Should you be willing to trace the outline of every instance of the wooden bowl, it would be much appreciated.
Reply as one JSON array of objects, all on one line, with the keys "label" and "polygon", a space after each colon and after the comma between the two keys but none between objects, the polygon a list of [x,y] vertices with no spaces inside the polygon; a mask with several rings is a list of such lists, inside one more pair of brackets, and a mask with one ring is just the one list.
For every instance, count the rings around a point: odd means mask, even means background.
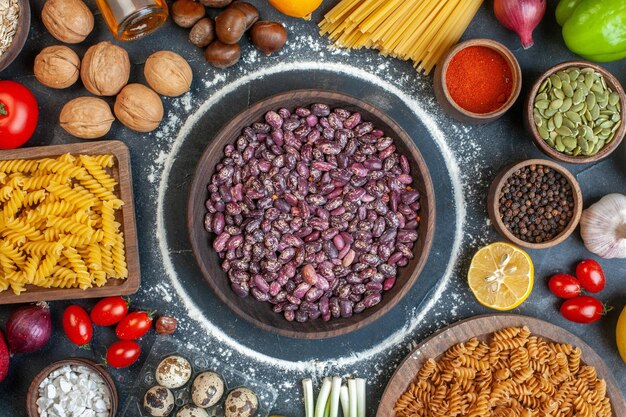
[{"label": "wooden bowl", "polygon": [[392,417],[396,416],[394,409],[396,402],[415,380],[420,369],[429,358],[440,359],[444,352],[457,343],[465,342],[474,337],[484,342],[488,341],[493,332],[509,327],[518,327],[527,326],[530,330],[532,335],[538,336],[547,341],[570,344],[582,350],[581,363],[585,365],[593,366],[596,370],[598,378],[606,380],[607,396],[610,400],[614,416],[626,416],[626,403],[620,387],[609,369],[598,354],[581,339],[564,329],[548,322],[531,317],[511,314],[491,314],[466,319],[451,325],[437,332],[419,344],[403,361],[396,370],[387,385],[380,401],[376,417]]},{"label": "wooden bowl", "polygon": [[[197,166],[189,197],[187,222],[193,252],[207,282],[217,296],[240,317],[267,331],[288,337],[309,339],[339,336],[366,326],[382,316],[396,305],[412,287],[426,263],[433,241],[435,222],[435,196],[431,179],[426,163],[410,136],[392,119],[381,111],[361,100],[339,93],[315,90],[301,90],[281,94],[264,100],[243,111],[228,123],[213,139],[206,149]],[[320,319],[302,323],[286,321],[282,314],[273,313],[270,303],[257,301],[252,297],[240,298],[231,289],[228,277],[221,269],[221,261],[211,244],[215,236],[204,229],[205,203],[208,197],[207,186],[217,164],[223,157],[223,150],[226,144],[233,143],[240,134],[243,128],[263,119],[265,112],[283,107],[290,109],[318,102],[325,103],[333,107],[341,107],[351,111],[359,111],[369,121],[393,138],[399,153],[406,155],[410,162],[414,180],[412,186],[421,193],[421,221],[418,240],[413,249],[415,256],[406,267],[399,269],[396,285],[390,290],[385,292],[379,304],[349,318],[333,318],[327,323]]]},{"label": "wooden bowl", "polygon": [[[491,185],[488,196],[488,210],[491,221],[498,232],[504,237],[515,244],[519,246],[531,249],[545,249],[557,245],[567,239],[573,232],[579,223],[583,208],[583,198],[581,189],[576,179],[570,172],[560,165],[550,160],[536,159],[530,159],[506,167],[494,180]],[[516,171],[530,165],[541,165],[550,167],[565,177],[572,188],[574,204],[573,212],[573,216],[568,226],[556,237],[550,241],[539,243],[532,243],[521,240],[510,232],[504,224],[499,214],[499,201],[502,188],[509,177]]]},{"label": "wooden bowl", "polygon": [[[443,56],[441,64],[437,65],[434,77],[434,91],[437,100],[445,112],[455,119],[463,123],[480,125],[492,122],[498,119],[511,108],[519,96],[522,84],[522,77],[520,65],[511,51],[500,43],[489,39],[473,39],[458,44]],[[506,61],[510,67],[513,79],[512,91],[508,99],[503,106],[493,112],[481,114],[469,111],[459,106],[451,97],[447,87],[446,76],[449,65],[451,61],[457,53],[466,48],[474,46],[480,46],[489,48],[499,53]]]},{"label": "wooden bowl", "polygon": [[[623,88],[618,79],[612,74],[601,66],[585,61],[572,61],[559,64],[551,68],[539,77],[534,84],[528,95],[526,103],[524,107],[525,115],[524,119],[527,129],[532,133],[533,139],[538,148],[547,155],[552,158],[559,161],[572,164],[583,164],[596,162],[606,158],[618,148],[626,133],[626,96]],[[541,138],[534,122],[533,109],[534,111],[534,101],[542,82],[551,75],[557,72],[571,67],[587,67],[592,68],[599,73],[603,75],[608,87],[620,95],[621,117],[621,125],[618,129],[613,140],[596,154],[592,156],[572,156],[562,153],[551,147]]]},{"label": "wooden bowl", "polygon": [[18,23],[14,37],[9,47],[0,57],[0,72],[11,64],[21,51],[28,37],[31,19],[31,12],[29,0],[18,0],[20,11],[18,17]]},{"label": "wooden bowl", "polygon": [[33,380],[28,390],[26,400],[26,409],[28,417],[39,417],[38,408],[36,402],[39,396],[38,390],[43,380],[55,370],[67,365],[74,366],[84,366],[92,370],[102,377],[110,395],[111,401],[111,408],[110,417],[116,417],[119,399],[116,387],[113,380],[108,372],[102,367],[92,360],[84,358],[72,358],[55,362],[49,365],[39,372]]}]

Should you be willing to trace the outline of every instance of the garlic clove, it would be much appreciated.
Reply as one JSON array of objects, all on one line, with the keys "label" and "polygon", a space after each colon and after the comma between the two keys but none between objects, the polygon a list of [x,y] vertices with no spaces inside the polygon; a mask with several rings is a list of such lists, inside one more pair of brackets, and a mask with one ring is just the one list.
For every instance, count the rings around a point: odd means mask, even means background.
[{"label": "garlic clove", "polygon": [[605,196],[596,203],[583,212],[580,223],[581,227],[581,234],[586,248],[591,252],[606,259],[617,258],[626,258],[626,196],[614,193]]}]

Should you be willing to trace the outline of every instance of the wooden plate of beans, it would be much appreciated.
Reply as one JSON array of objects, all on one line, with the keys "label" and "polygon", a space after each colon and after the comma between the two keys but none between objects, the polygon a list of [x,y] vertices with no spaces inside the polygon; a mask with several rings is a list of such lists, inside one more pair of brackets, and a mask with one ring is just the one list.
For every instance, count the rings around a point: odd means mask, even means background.
[{"label": "wooden plate of beans", "polygon": [[494,180],[490,188],[488,198],[488,209],[491,222],[501,235],[516,245],[531,249],[545,249],[561,243],[571,235],[579,223],[583,208],[582,192],[576,178],[567,170],[555,162],[541,159],[530,159],[506,167]]}]

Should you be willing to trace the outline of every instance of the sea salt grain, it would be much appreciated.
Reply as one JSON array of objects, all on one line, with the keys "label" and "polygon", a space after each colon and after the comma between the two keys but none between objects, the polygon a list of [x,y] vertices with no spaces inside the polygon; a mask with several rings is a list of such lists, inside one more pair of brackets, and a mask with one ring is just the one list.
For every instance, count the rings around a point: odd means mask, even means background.
[{"label": "sea salt grain", "polygon": [[20,8],[19,7],[18,0],[0,0],[0,58],[10,46],[16,33]]},{"label": "sea salt grain", "polygon": [[65,366],[54,371],[46,378],[42,382],[39,387],[39,397],[36,402],[40,417],[109,417],[111,406],[111,399],[103,379],[95,372],[85,366]]}]

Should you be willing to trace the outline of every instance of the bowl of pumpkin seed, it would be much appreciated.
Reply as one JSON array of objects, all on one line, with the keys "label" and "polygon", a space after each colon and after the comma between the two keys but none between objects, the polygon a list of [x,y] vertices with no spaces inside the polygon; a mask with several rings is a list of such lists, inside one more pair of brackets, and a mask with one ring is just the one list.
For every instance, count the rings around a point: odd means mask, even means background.
[{"label": "bowl of pumpkin seed", "polygon": [[585,61],[573,61],[556,65],[540,76],[531,89],[525,108],[527,126],[533,135],[534,141],[543,152],[552,158],[562,162],[574,164],[584,164],[598,161],[607,157],[619,146],[626,132],[625,96],[623,88],[615,76],[600,66]]}]

